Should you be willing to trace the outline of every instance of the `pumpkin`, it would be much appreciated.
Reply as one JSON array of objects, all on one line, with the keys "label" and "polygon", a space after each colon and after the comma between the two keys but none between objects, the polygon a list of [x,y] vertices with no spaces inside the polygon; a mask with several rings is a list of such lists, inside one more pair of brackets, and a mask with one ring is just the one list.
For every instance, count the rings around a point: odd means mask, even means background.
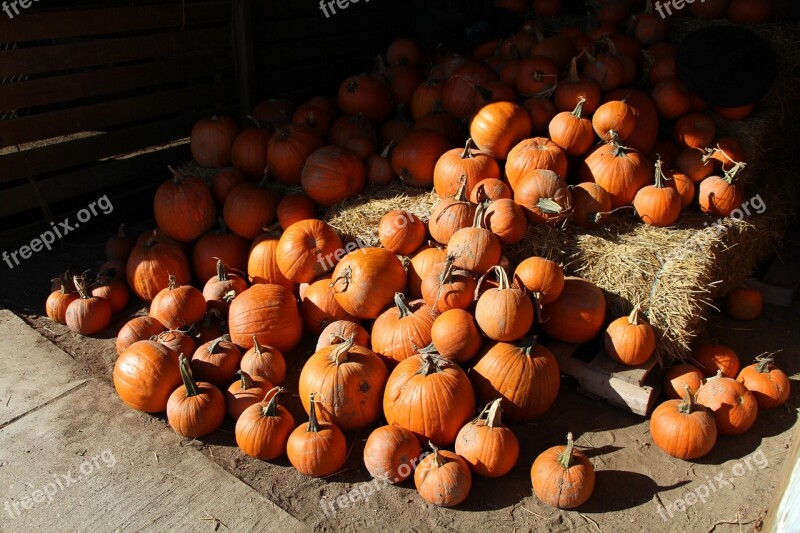
[{"label": "pumpkin", "polygon": [[158,413],[166,410],[169,396],[181,384],[181,377],[178,365],[178,354],[165,346],[150,340],[141,340],[130,345],[121,352],[114,365],[113,376],[114,387],[123,402],[131,408],[148,413]]},{"label": "pumpkin", "polygon": [[574,445],[572,433],[568,433],[566,446],[554,446],[539,454],[534,461],[531,468],[531,480],[534,492],[541,501],[548,505],[562,509],[571,509],[579,506],[586,502],[591,496],[595,485],[595,470],[590,460],[582,453],[574,449]]},{"label": "pumpkin", "polygon": [[280,239],[275,251],[276,261],[281,273],[289,280],[294,283],[302,283],[309,282],[331,271],[338,260],[346,253],[341,240],[335,230],[326,222],[316,219],[308,219],[297,222],[285,230]]},{"label": "pumpkin", "polygon": [[283,353],[289,352],[299,343],[302,336],[302,323],[294,296],[283,287],[271,284],[257,284],[242,292],[231,304],[228,316],[228,322],[231,340],[237,345],[247,349],[253,347],[255,338],[256,342],[274,347]]},{"label": "pumpkin", "polygon": [[532,126],[530,117],[524,109],[515,103],[503,101],[488,103],[478,111],[470,123],[470,136],[481,151],[496,159],[504,160],[508,157],[510,150],[531,134]]},{"label": "pumpkin", "polygon": [[467,309],[472,305],[476,284],[472,274],[464,270],[456,269],[455,264],[456,257],[452,255],[447,255],[445,262],[434,266],[427,275],[423,278],[421,288],[422,296],[432,312],[444,312],[451,309]]},{"label": "pumpkin", "polygon": [[148,340],[162,332],[166,329],[157,319],[147,316],[137,316],[128,321],[120,330],[116,337],[115,346],[117,353],[120,354],[132,344],[141,340]]},{"label": "pumpkin", "polygon": [[485,407],[478,417],[463,427],[458,433],[455,444],[455,453],[466,461],[472,472],[484,477],[493,478],[500,477],[508,473],[516,464],[519,454],[519,443],[512,430],[503,424],[501,418],[501,400],[498,398]]},{"label": "pumpkin", "polygon": [[653,101],[645,92],[625,88],[613,91],[604,95],[604,102],[617,100],[623,101],[629,106],[635,118],[635,126],[630,136],[624,140],[627,145],[643,154],[647,154],[652,151],[656,143],[659,132],[659,118],[658,111]]},{"label": "pumpkin", "polygon": [[259,344],[256,335],[253,338],[253,346],[244,353],[241,359],[240,365],[240,369],[252,377],[257,378],[263,378],[267,381],[273,384],[278,385],[282,383],[285,377],[286,371],[286,363],[283,354],[278,350],[271,346],[263,346]]},{"label": "pumpkin", "polygon": [[734,107],[726,107],[712,106],[713,111],[718,115],[724,119],[732,121],[738,121],[743,120],[751,115],[755,109],[755,103],[750,103],[742,106]]},{"label": "pumpkin", "polygon": [[273,386],[270,382],[263,378],[257,377],[252,377],[242,370],[238,370],[239,379],[233,382],[225,391],[225,402],[228,415],[236,421],[246,409],[262,401],[266,401],[269,395],[268,391],[272,390]]},{"label": "pumpkin", "polygon": [[190,285],[178,285],[174,276],[168,275],[169,283],[167,288],[163,289],[156,295],[151,304],[149,314],[168,328],[173,329],[198,322],[205,316],[207,305],[202,293]]},{"label": "pumpkin", "polygon": [[219,217],[219,229],[207,233],[196,241],[192,254],[192,265],[198,280],[208,280],[217,274],[216,267],[217,263],[220,259],[229,269],[242,271],[246,269],[248,253],[250,246],[249,241],[233,233],[228,232],[224,219]]},{"label": "pumpkin", "polygon": [[271,98],[257,103],[253,109],[252,115],[255,120],[271,128],[280,127],[289,123],[295,111],[295,104],[288,99],[278,98]]},{"label": "pumpkin", "polygon": [[520,205],[528,220],[533,224],[547,224],[554,225],[568,218],[572,208],[572,195],[568,185],[559,175],[550,170],[534,170],[519,180],[514,189],[514,201]]},{"label": "pumpkin", "polygon": [[269,141],[267,149],[267,159],[266,164],[270,170],[271,175],[279,182],[285,185],[293,187],[300,185],[302,171],[307,160],[312,153],[324,145],[321,134],[306,126],[295,124],[279,129]]},{"label": "pumpkin", "polygon": [[250,406],[241,413],[236,422],[235,431],[236,442],[240,449],[247,455],[265,461],[276,459],[285,453],[288,439],[295,427],[295,422],[290,412],[284,407],[278,403],[278,395],[283,392],[283,388],[275,388],[266,393],[263,400]]},{"label": "pumpkin", "polygon": [[588,78],[580,79],[577,68],[578,57],[574,57],[571,61],[567,76],[565,80],[558,84],[554,93],[554,102],[556,110],[560,112],[569,112],[576,108],[583,100],[582,110],[589,116],[595,113],[600,104],[601,94],[599,86],[594,80]]},{"label": "pumpkin", "polygon": [[607,53],[601,54],[594,56],[584,49],[584,53],[588,60],[585,64],[582,73],[584,79],[589,79],[595,81],[603,93],[611,91],[623,84],[624,72],[625,67],[617,56]]},{"label": "pumpkin", "polygon": [[53,283],[57,283],[60,288],[52,292],[48,297],[45,304],[46,314],[50,319],[62,324],[66,324],[66,312],[70,304],[79,298],[79,293],[67,290],[68,282],[67,274],[63,275],[53,279]]},{"label": "pumpkin", "polygon": [[594,130],[600,138],[606,141],[611,141],[611,136],[610,132],[615,132],[622,141],[629,138],[633,132],[636,124],[636,118],[632,108],[624,101],[620,101],[612,100],[601,105],[595,113],[592,119],[592,125]]},{"label": "pumpkin", "polygon": [[307,159],[301,175],[301,184],[304,191],[313,201],[322,206],[330,206],[358,194],[363,190],[365,183],[365,171],[363,161],[354,153],[345,147],[329,145],[316,150]]},{"label": "pumpkin", "polygon": [[231,159],[233,167],[241,171],[250,178],[257,180],[263,176],[268,166],[268,146],[273,135],[272,129],[264,127],[253,117],[248,117],[256,126],[243,129],[237,136],[233,144],[231,152]]},{"label": "pumpkin", "polygon": [[469,360],[479,352],[483,343],[483,339],[478,329],[473,315],[464,309],[451,309],[444,312],[435,319],[431,328],[431,338],[434,349],[444,358],[459,363],[463,363]]},{"label": "pumpkin", "polygon": [[633,206],[641,220],[646,224],[657,227],[664,227],[673,225],[680,215],[682,207],[682,199],[677,190],[664,184],[666,180],[662,168],[662,162],[659,158],[655,165],[655,184],[646,186],[638,190],[633,200]]},{"label": "pumpkin", "polygon": [[530,257],[520,262],[514,273],[514,279],[518,279],[535,297],[540,304],[548,304],[556,300],[560,295],[564,287],[564,273],[560,266],[553,261],[539,257]]},{"label": "pumpkin", "polygon": [[393,101],[400,105],[406,106],[411,104],[413,94],[417,86],[421,84],[423,80],[421,72],[417,68],[406,65],[398,65],[387,68],[382,58],[379,54],[378,58],[378,75],[384,78],[389,87]]},{"label": "pumpkin", "polygon": [[[227,333],[227,324],[226,317],[224,318],[219,310],[213,308],[208,310],[202,321],[196,323],[191,327],[191,331],[197,341],[196,346],[213,340]],[[193,353],[194,349],[188,352]]]},{"label": "pumpkin", "polygon": [[549,336],[559,341],[578,344],[587,342],[595,337],[601,330],[605,316],[606,301],[603,292],[594,284],[584,279],[573,277],[566,277],[564,283],[564,287],[558,298],[549,304],[542,305],[541,316],[541,328]]},{"label": "pumpkin", "polygon": [[349,143],[355,139],[367,139],[374,142],[377,138],[374,126],[360,113],[352,116],[343,115],[334,122],[328,136],[328,140],[331,144],[346,147]]},{"label": "pumpkin", "polygon": [[456,194],[460,185],[462,177],[466,177],[466,193],[470,194],[477,183],[484,179],[495,179],[499,180],[501,176],[499,167],[494,159],[486,154],[473,152],[474,143],[471,138],[466,141],[464,150],[456,148],[448,151],[441,155],[434,168],[433,179],[434,189],[440,198],[450,197]]},{"label": "pumpkin", "polygon": [[493,233],[497,238],[501,245],[512,245],[521,241],[526,234],[528,227],[527,221],[522,208],[517,203],[510,199],[499,199],[488,204],[484,217],[484,223],[487,229]]},{"label": "pumpkin", "polygon": [[301,299],[301,309],[304,327],[313,335],[318,337],[329,323],[339,320],[356,320],[343,310],[336,300],[330,287],[331,275],[319,277],[311,283]]},{"label": "pumpkin", "polygon": [[593,182],[583,182],[571,187],[573,212],[572,210],[572,221],[579,227],[592,229],[600,227],[604,224],[612,210],[612,201],[610,195],[599,185]]},{"label": "pumpkin", "polygon": [[714,173],[714,165],[704,158],[704,152],[699,149],[686,149],[679,153],[676,157],[674,164],[675,169],[681,173],[686,175],[695,183],[701,182]]},{"label": "pumpkin", "polygon": [[[314,104],[306,103],[297,108],[292,118],[292,125],[297,125],[306,127],[313,131],[321,138],[325,137],[330,128],[333,118],[330,112]],[[280,130],[276,131],[277,136]],[[268,152],[268,162],[269,160],[269,150]]]},{"label": "pumpkin", "polygon": [[688,386],[692,393],[696,394],[703,382],[704,377],[701,371],[696,366],[689,364],[679,364],[666,369],[664,379],[664,390],[665,394],[668,399],[681,399],[684,394],[684,384]]},{"label": "pumpkin", "polygon": [[365,467],[373,478],[392,484],[397,484],[403,482],[413,473],[421,454],[421,447],[415,435],[409,431],[395,425],[387,425],[376,428],[369,436],[364,447],[363,458]]},{"label": "pumpkin", "polygon": [[743,205],[744,197],[744,188],[741,182],[737,180],[737,174],[744,167],[744,163],[737,163],[733,169],[725,172],[724,177],[716,176],[711,176],[703,180],[698,187],[699,193],[699,203],[702,212],[720,217],[728,217]]},{"label": "pumpkin", "polygon": [[213,197],[208,187],[199,177],[181,175],[175,167],[168,167],[174,178],[163,183],[157,190],[154,197],[153,206],[156,222],[164,235],[177,241],[186,242],[194,240],[212,228],[216,219],[216,208]]},{"label": "pumpkin", "polygon": [[472,478],[471,472],[466,462],[458,454],[445,450],[441,450],[431,443],[433,453],[426,456],[419,464],[414,473],[415,486],[421,497],[429,503],[442,507],[453,507],[463,502],[467,497],[471,488]]},{"label": "pumpkin", "polygon": [[190,372],[188,360],[181,354],[179,358],[180,373],[184,384],[173,391],[168,400],[166,409],[168,422],[177,434],[187,438],[199,438],[214,432],[221,424],[225,415],[225,400],[221,391],[215,386],[209,383],[195,381]]},{"label": "pumpkin", "polygon": [[662,17],[654,13],[652,0],[647,0],[646,4],[645,11],[636,15],[635,29],[634,32],[636,40],[646,46],[650,46],[658,42],[666,40],[669,31],[669,27],[666,20]]},{"label": "pumpkin", "polygon": [[434,184],[434,172],[438,160],[450,148],[450,144],[446,137],[440,133],[429,129],[416,129],[399,141],[392,151],[391,160],[393,171],[405,184],[415,187],[428,188]]},{"label": "pumpkin", "polygon": [[109,279],[100,275],[92,286],[91,295],[97,297],[107,300],[110,304],[112,313],[122,311],[127,305],[130,295],[130,291],[124,280],[118,279]]},{"label": "pumpkin", "polygon": [[231,165],[231,149],[239,130],[238,126],[231,118],[224,116],[214,116],[199,120],[192,128],[190,136],[190,147],[192,156],[201,167],[226,167]]},{"label": "pumpkin", "polygon": [[475,400],[473,390],[467,375],[457,364],[430,353],[423,353],[403,360],[395,367],[387,381],[383,401],[383,410],[388,424],[395,424],[416,434],[418,438],[427,440],[437,445],[448,445],[453,443],[460,428],[473,417]]},{"label": "pumpkin", "polygon": [[427,231],[425,224],[411,212],[404,210],[393,210],[384,214],[379,223],[378,230],[378,238],[385,249],[398,255],[410,256],[414,252],[424,243]]},{"label": "pumpkin", "polygon": [[583,109],[586,100],[581,96],[573,112],[562,112],[555,116],[548,126],[550,138],[569,156],[580,156],[587,152],[595,142],[592,121],[582,117]]},{"label": "pumpkin", "polygon": [[475,273],[483,273],[500,261],[501,252],[500,242],[494,234],[484,227],[483,220],[484,209],[481,204],[475,211],[475,218],[472,226],[460,229],[453,234],[447,244],[447,256],[454,256],[454,265],[459,269]]},{"label": "pumpkin", "polygon": [[108,300],[92,295],[87,290],[81,277],[74,276],[73,281],[79,297],[73,300],[67,307],[64,315],[65,323],[70,330],[81,335],[92,335],[101,331],[110,324],[112,311],[111,305]]},{"label": "pumpkin", "polygon": [[673,55],[657,58],[654,57],[654,61],[650,65],[648,73],[648,81],[651,87],[655,87],[661,82],[677,78],[678,77],[677,66],[673,53]]},{"label": "pumpkin", "polygon": [[335,98],[319,95],[321,96],[315,96],[309,99],[306,103],[317,107],[321,109],[327,113],[331,118],[335,118],[339,113],[339,109],[335,101]]},{"label": "pumpkin", "polygon": [[[495,273],[500,285],[496,288],[490,288],[481,294],[477,301],[475,309],[475,318],[477,323],[484,335],[493,340],[508,342],[516,340],[524,336],[533,324],[534,316],[534,308],[532,302],[523,289],[510,285],[505,269],[499,266],[494,266],[491,270]],[[484,278],[483,276],[478,283],[478,290]]]},{"label": "pumpkin", "polygon": [[674,135],[676,142],[684,148],[699,148],[703,149],[709,147],[716,137],[716,128],[713,121],[706,115],[701,113],[688,113],[679,119],[674,126]]},{"label": "pumpkin", "polygon": [[329,324],[322,332],[319,336],[315,351],[319,351],[324,347],[343,342],[353,336],[355,345],[371,348],[370,335],[365,328],[356,322],[345,320],[339,320]]},{"label": "pumpkin", "polygon": [[356,252],[346,255],[336,266],[333,272],[331,287],[337,301],[345,311],[356,318],[365,319],[377,318],[392,301],[396,293],[404,289],[407,281],[405,270],[398,257],[385,249],[375,248],[363,248]]},{"label": "pumpkin", "polygon": [[653,101],[660,115],[671,120],[676,119],[686,114],[691,109],[691,99],[690,94],[685,84],[677,79],[669,79],[661,82],[653,88],[651,95]]},{"label": "pumpkin", "polygon": [[421,289],[422,281],[433,269],[436,265],[445,261],[447,256],[445,249],[434,246],[423,245],[410,259],[406,264],[407,270],[407,287],[405,293],[414,300],[422,297],[422,291]]},{"label": "pumpkin", "polygon": [[188,331],[178,330],[165,330],[150,339],[153,340],[173,350],[176,354],[185,353],[193,354],[197,348],[198,344],[193,334]]},{"label": "pumpkin", "polygon": [[683,384],[685,393],[682,400],[668,400],[657,407],[652,413],[650,423],[650,432],[656,445],[669,455],[684,460],[691,460],[699,458],[710,452],[716,442],[717,430],[714,415],[709,409],[702,405],[696,403],[694,394],[687,384]]},{"label": "pumpkin", "polygon": [[446,245],[457,231],[470,226],[475,221],[475,205],[467,200],[466,191],[466,179],[463,179],[456,193],[453,197],[442,199],[432,209],[428,225],[431,236],[437,242]]},{"label": "pumpkin", "polygon": [[196,349],[191,358],[191,365],[192,373],[197,379],[211,383],[223,390],[231,383],[240,367],[242,356],[240,349],[230,341],[229,337],[226,335],[205,343]]},{"label": "pumpkin", "polygon": [[392,182],[396,177],[392,168],[390,157],[391,151],[395,142],[390,142],[380,154],[374,154],[368,157],[365,161],[365,172],[368,182],[373,185],[386,185]]},{"label": "pumpkin", "polygon": [[445,151],[450,148],[463,142],[463,137],[460,130],[460,122],[437,106],[432,112],[417,121],[414,126],[414,130],[432,130],[444,136],[448,140],[448,145],[445,149]]},{"label": "pumpkin", "polygon": [[696,401],[708,408],[714,413],[715,421],[718,434],[730,436],[744,433],[750,429],[755,422],[758,412],[757,402],[753,394],[740,382],[730,378],[722,377],[719,371],[717,376],[710,378],[701,386],[696,395]]},{"label": "pumpkin", "polygon": [[287,279],[278,266],[277,257],[277,248],[280,241],[281,232],[271,229],[255,240],[251,246],[247,262],[247,274],[253,284],[274,284],[282,286],[293,294],[297,289],[297,284]]},{"label": "pumpkin", "polygon": [[443,82],[430,76],[427,80],[416,88],[413,94],[410,108],[413,120],[417,121],[434,111],[437,107],[441,108],[442,102]]},{"label": "pumpkin", "polygon": [[135,245],[135,240],[133,237],[126,234],[125,224],[120,224],[117,234],[111,237],[106,241],[104,249],[105,255],[108,260],[118,259],[116,260],[126,261]]},{"label": "pumpkin", "polygon": [[241,277],[236,274],[230,273],[222,261],[220,259],[217,264],[217,275],[208,279],[201,294],[206,301],[208,309],[215,309],[219,311],[221,316],[227,316],[227,312],[231,301],[240,293],[247,289],[247,282]]},{"label": "pumpkin", "polygon": [[476,112],[480,104],[478,92],[484,90],[482,86],[497,78],[496,74],[486,66],[475,61],[468,61],[456,69],[447,79],[442,92],[442,108],[458,120],[463,120]]},{"label": "pumpkin", "polygon": [[673,170],[671,170],[665,174],[667,179],[666,185],[676,191],[680,198],[681,202],[681,208],[685,209],[693,203],[696,191],[696,185],[687,175]]},{"label": "pumpkin", "polygon": [[347,446],[345,436],[337,426],[327,423],[321,423],[317,421],[315,393],[311,393],[308,402],[310,409],[308,424],[301,424],[289,435],[286,445],[286,453],[291,464],[302,474],[315,477],[326,477],[339,471],[344,464],[347,456]]},{"label": "pumpkin", "polygon": [[313,201],[306,195],[302,193],[284,195],[277,207],[277,218],[280,225],[284,230],[296,222],[316,218],[317,208]]},{"label": "pumpkin", "polygon": [[516,191],[518,184],[535,170],[550,170],[560,176],[567,176],[567,157],[563,149],[548,138],[537,137],[520,141],[508,154],[505,169],[507,178],[512,189]]},{"label": "pumpkin", "polygon": [[470,202],[474,204],[478,204],[488,200],[493,201],[497,201],[503,199],[513,199],[513,194],[510,188],[505,182],[500,179],[492,178],[487,178],[477,183],[470,193],[469,198]]},{"label": "pumpkin", "polygon": [[645,186],[653,180],[650,164],[645,157],[634,151],[621,145],[617,136],[613,135],[611,141],[603,145],[586,158],[586,164],[590,174],[596,183],[605,189],[611,197],[613,209],[630,205],[639,189]]},{"label": "pumpkin", "polygon": [[713,149],[707,149],[703,160],[713,159],[716,169],[724,171],[732,171],[737,165],[746,166],[743,162],[746,157],[745,151],[740,141],[733,137],[720,137],[717,141]]},{"label": "pumpkin", "polygon": [[227,195],[223,208],[223,217],[225,222],[230,230],[241,237],[250,240],[255,239],[262,232],[264,227],[274,223],[276,216],[276,209],[280,199],[278,193],[270,188],[269,175],[265,176],[258,184],[246,183],[236,187]]},{"label": "pumpkin", "polygon": [[531,96],[543,93],[547,91],[553,91],[556,86],[559,70],[558,65],[550,58],[539,55],[535,55],[520,60],[517,67],[517,74],[515,82],[515,88],[522,96]]},{"label": "pumpkin", "polygon": [[393,145],[400,141],[414,129],[415,122],[409,118],[406,105],[398,104],[395,116],[380,127],[378,133],[378,141],[379,145]]},{"label": "pumpkin", "polygon": [[621,317],[611,322],[605,332],[604,339],[604,350],[613,359],[622,364],[632,366],[640,365],[650,359],[655,348],[656,340],[653,328],[646,322],[639,322],[639,306],[636,305],[630,315],[626,317]]},{"label": "pumpkin", "polygon": [[392,367],[397,363],[415,354],[418,348],[431,344],[431,330],[435,317],[435,310],[423,300],[408,301],[401,292],[394,295],[394,305],[382,313],[374,322],[371,334],[371,347],[374,352],[381,357],[388,367]]},{"label": "pumpkin", "polygon": [[548,125],[557,113],[556,106],[549,100],[539,96],[534,96],[524,101],[522,106],[528,114],[532,124],[531,133],[534,135],[543,135],[547,133]]},{"label": "pumpkin", "polygon": [[742,321],[748,321],[757,319],[760,315],[763,309],[763,299],[760,291],[756,289],[745,287],[739,287],[732,290],[726,295],[725,302],[725,312],[732,318]]},{"label": "pumpkin", "polygon": [[745,386],[754,395],[759,409],[773,409],[781,406],[788,400],[790,393],[790,381],[782,370],[774,366],[774,359],[770,356],[758,356],[754,364],[746,366],[738,375],[737,380]]},{"label": "pumpkin", "polygon": [[376,124],[384,121],[390,117],[392,110],[392,97],[389,89],[385,83],[367,74],[360,74],[345,79],[339,87],[337,101],[343,113],[350,115],[361,113],[371,122]]}]

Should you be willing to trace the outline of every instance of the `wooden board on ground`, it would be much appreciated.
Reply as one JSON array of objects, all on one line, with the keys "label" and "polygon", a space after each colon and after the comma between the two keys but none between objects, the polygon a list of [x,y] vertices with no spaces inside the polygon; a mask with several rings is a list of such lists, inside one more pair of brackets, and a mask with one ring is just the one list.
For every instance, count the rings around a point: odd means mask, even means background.
[{"label": "wooden board on ground", "polygon": [[649,415],[661,390],[660,372],[652,371],[658,366],[655,356],[642,365],[633,367],[621,365],[610,358],[603,351],[592,344],[581,345],[569,344],[551,340],[545,344],[559,362],[561,372],[578,380],[581,392],[589,396],[604,400],[611,404],[642,416]]}]

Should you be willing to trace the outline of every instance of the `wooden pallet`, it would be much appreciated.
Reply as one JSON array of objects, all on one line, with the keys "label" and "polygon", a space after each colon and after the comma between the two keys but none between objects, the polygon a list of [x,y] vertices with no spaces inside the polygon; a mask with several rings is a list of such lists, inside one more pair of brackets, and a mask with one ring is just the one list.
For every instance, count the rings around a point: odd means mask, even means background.
[{"label": "wooden pallet", "polygon": [[635,367],[622,365],[614,361],[596,344],[574,345],[551,340],[545,344],[559,362],[561,373],[576,378],[580,385],[579,392],[588,396],[606,401],[611,404],[642,416],[649,415],[661,390],[660,372],[654,370],[658,366],[655,357],[643,364]]}]

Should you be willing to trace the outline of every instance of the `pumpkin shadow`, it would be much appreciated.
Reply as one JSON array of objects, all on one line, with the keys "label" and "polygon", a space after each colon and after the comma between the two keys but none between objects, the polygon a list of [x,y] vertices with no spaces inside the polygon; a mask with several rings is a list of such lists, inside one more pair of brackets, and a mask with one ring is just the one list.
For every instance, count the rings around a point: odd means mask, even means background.
[{"label": "pumpkin shadow", "polygon": [[656,482],[646,475],[634,472],[618,470],[597,470],[594,489],[592,495],[588,501],[573,510],[578,512],[603,513],[621,511],[640,506],[653,500],[652,514],[657,516],[658,510],[657,503],[653,501],[656,494],[689,484],[690,480],[684,480],[668,486],[659,486]]}]

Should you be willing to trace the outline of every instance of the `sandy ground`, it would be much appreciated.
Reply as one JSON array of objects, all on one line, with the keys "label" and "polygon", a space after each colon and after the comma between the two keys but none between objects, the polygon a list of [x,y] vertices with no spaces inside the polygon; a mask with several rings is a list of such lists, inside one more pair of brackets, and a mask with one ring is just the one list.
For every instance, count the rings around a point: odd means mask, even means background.
[{"label": "sandy ground", "polygon": [[[705,339],[722,342],[735,348],[746,365],[761,352],[782,350],[778,361],[792,378],[794,390],[786,407],[761,413],[752,431],[740,437],[721,437],[712,453],[695,463],[672,459],[651,443],[648,420],[577,394],[575,382],[564,376],[557,402],[547,414],[532,423],[511,425],[521,442],[520,460],[509,475],[493,480],[475,478],[469,499],[455,509],[439,509],[425,503],[415,492],[412,480],[396,487],[372,484],[360,458],[369,430],[347,435],[351,450],[344,470],[325,480],[306,478],[290,467],[286,459],[267,463],[250,459],[236,448],[230,420],[204,442],[187,443],[315,531],[374,531],[387,529],[405,531],[693,531],[750,531],[768,504],[789,448],[792,429],[796,424],[800,393],[797,381],[800,370],[796,349],[800,342],[800,303],[789,309],[767,307],[758,322],[738,323],[719,315],[712,316]],[[0,301],[71,356],[81,375],[110,381],[115,356],[114,334],[130,316],[145,311],[139,302],[131,302],[106,331],[92,338],[81,337],[41,316],[51,277],[69,267],[78,270],[97,266],[102,258],[102,242],[113,225],[104,223],[104,228],[82,230],[80,239],[50,254],[40,254],[12,271],[0,265]],[[590,457],[598,473],[593,498],[575,511],[561,511],[546,506],[532,495],[529,472],[534,457],[549,446],[562,443],[568,430],[574,433],[578,448]],[[309,341],[289,356],[286,404],[298,421],[306,420],[295,389],[301,366],[314,345]],[[125,417],[162,425],[165,432],[170,431],[158,417],[125,411]],[[685,509],[681,504],[688,494],[703,495],[704,502],[697,501]],[[170,446],[162,451],[166,454],[183,454],[180,447]],[[322,507],[339,498],[337,511]],[[106,410],[92,416],[115,417],[115,412]]]}]

